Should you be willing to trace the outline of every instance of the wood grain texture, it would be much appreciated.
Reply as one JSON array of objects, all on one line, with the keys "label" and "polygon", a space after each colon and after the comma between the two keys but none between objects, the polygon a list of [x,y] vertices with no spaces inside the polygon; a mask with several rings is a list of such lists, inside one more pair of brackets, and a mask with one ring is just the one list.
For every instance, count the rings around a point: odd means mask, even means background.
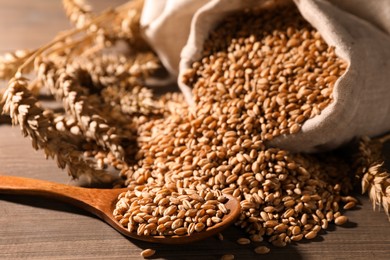
[{"label": "wood grain texture", "polygon": [[[272,248],[271,254],[259,256],[253,253],[253,246],[240,246],[234,242],[241,235],[241,231],[233,227],[224,232],[225,240],[221,241],[213,237],[190,245],[178,246],[156,245],[127,239],[102,221],[83,211],[65,204],[47,199],[23,196],[0,195],[0,259],[140,259],[139,253],[146,248],[157,249],[155,259],[218,259],[224,254],[234,254],[237,259],[388,259],[390,252],[390,224],[383,212],[373,212],[367,197],[360,197],[362,204],[355,210],[346,212],[352,222],[346,227],[336,227],[332,225],[329,230],[315,240],[292,244],[284,248]],[[67,29],[69,25],[61,9],[61,1],[33,0],[26,1],[0,0],[0,52],[21,48],[35,48],[53,38],[57,31]],[[0,171],[9,175],[22,176],[76,185],[79,183],[70,180],[66,173],[58,169],[54,161],[45,160],[42,151],[33,151],[29,140],[22,137],[18,128],[0,124]],[[95,0],[90,2],[102,9],[109,4],[114,5],[123,1],[111,1]]]}]

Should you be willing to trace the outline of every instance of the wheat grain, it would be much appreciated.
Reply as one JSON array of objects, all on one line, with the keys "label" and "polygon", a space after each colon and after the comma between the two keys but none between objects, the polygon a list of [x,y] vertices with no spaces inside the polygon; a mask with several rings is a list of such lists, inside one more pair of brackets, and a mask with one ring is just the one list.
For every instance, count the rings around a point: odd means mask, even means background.
[{"label": "wheat grain", "polygon": [[236,257],[232,254],[226,254],[224,255],[219,259],[224,260],[234,260],[235,258]]},{"label": "wheat grain", "polygon": [[147,258],[152,257],[155,253],[156,251],[152,249],[147,249],[143,250],[140,254],[143,258]]},{"label": "wheat grain", "polygon": [[345,216],[339,216],[335,218],[335,224],[338,225],[344,225],[348,220],[349,219]]},{"label": "wheat grain", "polygon": [[256,254],[266,254],[270,252],[270,249],[268,247],[264,246],[259,246],[255,248],[254,251]]},{"label": "wheat grain", "polygon": [[237,241],[238,244],[243,245],[247,245],[251,243],[251,240],[247,238],[239,238]]}]

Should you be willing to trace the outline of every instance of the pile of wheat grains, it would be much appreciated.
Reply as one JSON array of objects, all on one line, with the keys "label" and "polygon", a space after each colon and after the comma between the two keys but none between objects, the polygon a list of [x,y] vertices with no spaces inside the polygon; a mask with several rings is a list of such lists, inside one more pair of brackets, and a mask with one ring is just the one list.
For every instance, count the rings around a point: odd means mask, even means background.
[{"label": "pile of wheat grains", "polygon": [[137,186],[134,191],[129,191],[121,193],[114,212],[114,217],[131,232],[135,232],[139,235],[149,235],[170,236],[175,235],[179,236],[184,235],[190,235],[196,232],[200,232],[221,222],[225,214],[229,214],[229,209],[226,208],[225,204],[228,200],[220,191],[204,190],[198,191],[186,189],[179,193],[167,188],[153,187],[155,188]]},{"label": "pile of wheat grains", "polygon": [[[326,44],[317,31],[308,24],[296,10],[288,7],[264,11],[246,11],[227,17],[210,35],[204,46],[203,58],[194,63],[183,79],[189,85],[193,87],[194,106],[190,109],[184,106],[163,119],[151,120],[142,124],[138,130],[138,150],[134,163],[126,166],[121,173],[131,191],[140,186],[169,189],[182,195],[187,189],[199,191],[210,189],[235,196],[241,203],[242,211],[236,225],[246,231],[249,239],[241,238],[237,242],[242,244],[268,242],[275,246],[282,247],[292,241],[314,238],[332,222],[341,225],[349,221],[340,211],[354,207],[357,202],[355,198],[341,195],[341,191],[350,189],[347,179],[348,167],[336,158],[319,159],[313,155],[291,153],[285,150],[265,146],[265,141],[281,135],[298,133],[304,121],[319,114],[332,100],[333,87],[348,65],[335,55],[334,49]],[[270,250],[262,244],[254,252],[266,253]],[[117,213],[117,219],[127,224],[126,216]],[[172,220],[177,219],[177,214],[171,214]]]}]

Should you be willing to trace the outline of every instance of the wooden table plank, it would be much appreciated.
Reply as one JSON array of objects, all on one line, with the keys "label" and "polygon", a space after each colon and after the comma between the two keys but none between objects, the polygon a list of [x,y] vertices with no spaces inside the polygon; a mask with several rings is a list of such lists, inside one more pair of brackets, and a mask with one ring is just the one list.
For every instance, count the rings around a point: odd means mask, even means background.
[{"label": "wooden table plank", "polygon": [[[235,239],[241,235],[241,231],[233,227],[224,232],[225,240],[221,241],[212,238],[189,245],[177,246],[154,245],[127,239],[98,219],[76,208],[59,202],[33,197],[0,195],[0,259],[139,259],[140,250],[151,247],[157,250],[156,259],[219,259],[223,254],[230,253],[235,255],[237,259],[387,259],[390,253],[390,225],[383,212],[373,212],[367,197],[361,197],[362,204],[357,210],[346,212],[352,223],[347,227],[339,227],[331,226],[331,230],[322,236],[311,241],[296,243],[284,248],[272,248],[270,255],[260,256],[253,253],[253,246],[240,246],[235,243]],[[23,1],[0,0],[0,52],[17,48],[35,48],[51,39],[58,31],[70,27],[62,11],[60,1],[33,0]],[[54,161],[44,159],[42,151],[33,151],[29,140],[22,137],[18,128],[0,124],[0,172],[4,174],[36,178],[77,185],[77,183],[70,180],[66,173],[58,169]],[[92,2],[101,10],[108,3],[102,0]],[[125,1],[117,0],[109,3],[118,3]]]}]

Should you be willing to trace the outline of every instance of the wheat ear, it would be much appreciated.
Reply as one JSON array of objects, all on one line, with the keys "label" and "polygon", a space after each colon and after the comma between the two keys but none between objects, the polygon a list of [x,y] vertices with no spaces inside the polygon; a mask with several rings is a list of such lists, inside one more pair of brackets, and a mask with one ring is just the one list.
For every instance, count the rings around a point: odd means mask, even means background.
[{"label": "wheat ear", "polygon": [[361,181],[362,193],[368,193],[369,197],[372,202],[374,210],[382,207],[390,220],[390,174],[384,166],[384,159],[382,153],[384,143],[389,139],[390,135],[387,135],[380,138],[372,139],[368,137],[363,137],[360,139],[358,156],[356,159],[358,166],[356,172],[356,177]]},{"label": "wheat ear", "polygon": [[100,182],[113,182],[113,177],[104,171],[95,171],[83,158],[83,153],[78,150],[78,144],[76,139],[64,132],[57,131],[53,124],[51,111],[45,110],[39,106],[37,100],[28,90],[28,79],[17,75],[15,78],[11,79],[5,92],[3,98],[4,105],[3,112],[9,114],[12,120],[13,124],[19,124],[22,132],[24,136],[29,136],[32,141],[32,146],[36,149],[43,149],[47,157],[55,158],[59,168],[67,168],[68,174],[74,178],[77,178],[83,175]]}]

